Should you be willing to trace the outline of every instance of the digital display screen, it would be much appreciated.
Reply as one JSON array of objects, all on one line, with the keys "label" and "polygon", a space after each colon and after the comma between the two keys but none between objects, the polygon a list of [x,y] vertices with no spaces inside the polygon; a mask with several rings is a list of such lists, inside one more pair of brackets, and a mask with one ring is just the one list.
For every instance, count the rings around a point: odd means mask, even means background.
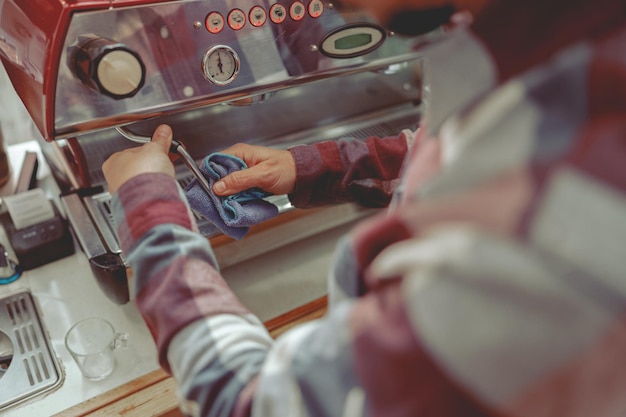
[{"label": "digital display screen", "polygon": [[334,45],[337,50],[347,50],[367,45],[372,42],[372,35],[367,33],[360,33],[346,36],[335,40]]}]

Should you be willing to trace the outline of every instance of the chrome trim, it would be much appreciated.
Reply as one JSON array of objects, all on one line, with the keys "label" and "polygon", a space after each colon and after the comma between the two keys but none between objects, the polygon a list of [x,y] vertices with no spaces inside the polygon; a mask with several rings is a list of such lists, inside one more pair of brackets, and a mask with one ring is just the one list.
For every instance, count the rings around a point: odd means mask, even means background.
[{"label": "chrome trim", "polygon": [[121,255],[122,251],[114,231],[114,222],[112,213],[110,213],[111,207],[110,195],[109,192],[83,198],[83,202],[96,228],[99,232],[103,241],[110,252]]},{"label": "chrome trim", "polygon": [[75,194],[69,194],[60,198],[64,206],[65,212],[77,239],[86,256],[90,259],[108,253],[107,249],[104,245],[99,233],[81,200],[79,196]]}]

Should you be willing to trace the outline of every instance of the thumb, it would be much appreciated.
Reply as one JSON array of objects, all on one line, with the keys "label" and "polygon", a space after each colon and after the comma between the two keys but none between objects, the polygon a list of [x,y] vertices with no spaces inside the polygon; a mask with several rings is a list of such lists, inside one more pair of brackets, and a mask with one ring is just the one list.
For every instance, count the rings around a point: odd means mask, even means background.
[{"label": "thumb", "polygon": [[169,153],[169,150],[172,143],[173,134],[172,130],[170,126],[165,124],[162,124],[157,127],[152,136],[151,142],[159,145],[165,154]]}]

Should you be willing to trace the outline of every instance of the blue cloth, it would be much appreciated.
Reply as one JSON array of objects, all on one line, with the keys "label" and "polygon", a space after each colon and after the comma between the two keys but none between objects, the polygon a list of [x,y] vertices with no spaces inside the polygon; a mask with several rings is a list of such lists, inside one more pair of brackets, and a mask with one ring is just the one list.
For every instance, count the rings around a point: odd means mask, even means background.
[{"label": "blue cloth", "polygon": [[[270,194],[255,188],[251,189],[226,197],[217,196],[212,191],[209,196],[195,178],[185,187],[185,193],[190,205],[193,210],[210,221],[225,234],[236,239],[241,239],[249,230],[250,226],[266,221],[278,215],[278,207],[262,199]],[[211,188],[216,181],[233,172],[247,168],[246,162],[237,157],[221,153],[213,153],[205,157],[200,169],[209,182]]]}]

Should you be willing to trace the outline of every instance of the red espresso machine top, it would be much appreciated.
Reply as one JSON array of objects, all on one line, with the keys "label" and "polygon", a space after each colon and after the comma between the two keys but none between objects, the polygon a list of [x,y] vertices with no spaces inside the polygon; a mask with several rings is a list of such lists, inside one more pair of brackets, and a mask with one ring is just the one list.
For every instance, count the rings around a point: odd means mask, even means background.
[{"label": "red espresso machine top", "polygon": [[60,59],[65,42],[68,29],[73,13],[108,9],[113,6],[124,7],[149,3],[158,3],[166,0],[107,1],[103,0],[3,0],[0,4],[0,56],[15,89],[42,135],[48,140],[55,137],[54,121],[56,88],[56,81],[59,69]]},{"label": "red espresso machine top", "polygon": [[[410,41],[394,37],[360,13],[339,14],[331,3],[319,0],[259,1],[194,0],[176,1],[154,0],[1,0],[0,5],[0,56],[14,86],[45,140],[65,138],[166,114],[288,87],[296,83],[333,76],[340,72],[380,68],[415,57]],[[224,68],[233,73],[220,73]]]}]

